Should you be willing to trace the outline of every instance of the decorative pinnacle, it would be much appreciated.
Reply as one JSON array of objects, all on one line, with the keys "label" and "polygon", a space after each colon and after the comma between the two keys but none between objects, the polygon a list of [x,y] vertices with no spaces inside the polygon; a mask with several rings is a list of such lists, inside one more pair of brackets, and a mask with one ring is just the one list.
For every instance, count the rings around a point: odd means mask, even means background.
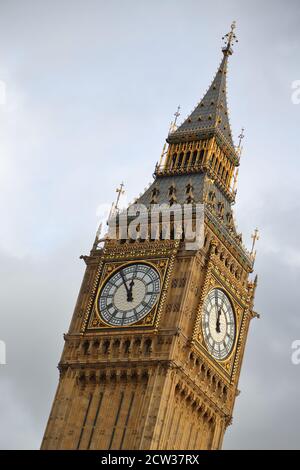
[{"label": "decorative pinnacle", "polygon": [[[97,249],[100,243],[106,241],[107,237],[107,235],[105,235],[102,239],[101,237],[102,227],[102,223],[101,221],[97,230],[95,239],[93,247],[93,249]],[[84,257],[83,258],[84,260]]]},{"label": "decorative pinnacle", "polygon": [[244,139],[245,135],[244,133],[245,129],[243,128],[242,127],[240,135],[238,136],[239,142],[237,147],[236,150],[239,157],[241,156],[243,150],[242,141]]},{"label": "decorative pinnacle", "polygon": [[241,130],[241,134],[238,136],[239,140],[238,148],[242,147],[241,146],[241,143],[245,136],[244,132],[245,130],[243,127]]},{"label": "decorative pinnacle", "polygon": [[120,198],[121,195],[125,193],[124,187],[124,183],[122,182],[121,181],[120,187],[116,189],[116,191],[118,194],[115,206],[115,209],[118,210],[118,206]]},{"label": "decorative pinnacle", "polygon": [[160,168],[163,162],[163,160],[167,152],[166,153],[166,148],[167,144],[165,143],[163,147],[163,148],[160,159],[158,166]]},{"label": "decorative pinnacle", "polygon": [[237,188],[238,178],[239,173],[239,169],[238,167],[234,176],[233,182],[233,186],[232,191],[235,192],[236,192]]},{"label": "decorative pinnacle", "polygon": [[181,109],[180,105],[179,105],[176,112],[174,114],[175,119],[174,121],[174,125],[176,125],[178,117],[180,116],[180,109]]},{"label": "decorative pinnacle", "polygon": [[96,233],[96,239],[98,240],[100,237],[102,230],[102,222],[100,222],[99,226]]},{"label": "decorative pinnacle", "polygon": [[259,239],[259,232],[257,228],[253,231],[255,232],[251,235],[251,237],[253,240],[252,247],[250,255],[255,259],[256,253],[256,251],[254,251],[255,245],[256,243]]},{"label": "decorative pinnacle", "polygon": [[181,109],[180,105],[179,105],[176,112],[174,113],[174,117],[175,117],[174,121],[171,122],[169,130],[169,134],[170,134],[176,130],[177,128],[177,120],[180,115],[180,109]]},{"label": "decorative pinnacle", "polygon": [[223,42],[224,40],[225,46],[222,50],[225,55],[230,55],[233,53],[232,48],[234,42],[238,42],[238,39],[237,39],[235,34],[234,31],[236,28],[236,23],[234,20],[233,23],[231,25],[231,29],[229,33],[222,37]]},{"label": "decorative pinnacle", "polygon": [[112,215],[118,211],[119,200],[120,200],[121,195],[125,193],[124,187],[124,183],[122,182],[118,188],[116,190],[117,194],[118,193],[116,201],[116,203],[113,202],[112,204],[108,218],[108,222],[111,219]]}]

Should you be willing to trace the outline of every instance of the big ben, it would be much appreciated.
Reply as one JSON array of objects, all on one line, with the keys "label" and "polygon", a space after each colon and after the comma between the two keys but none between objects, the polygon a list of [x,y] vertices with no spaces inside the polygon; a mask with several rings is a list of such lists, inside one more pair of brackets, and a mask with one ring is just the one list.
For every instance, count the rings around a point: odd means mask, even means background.
[{"label": "big ben", "polygon": [[[234,145],[228,114],[226,90],[228,60],[232,54],[235,37],[235,23],[224,39],[221,62],[207,93],[183,123],[177,127],[177,116],[169,131],[160,161],[156,164],[153,184],[134,202],[152,213],[155,206],[169,207],[172,214],[169,230],[165,231],[163,218],[159,216],[154,227],[148,224],[148,216],[136,225],[139,229],[138,237],[124,235],[121,213],[116,210],[105,239],[96,239],[88,257],[84,257],[86,269],[59,365],[59,382],[42,444],[42,449],[109,450],[221,449],[225,430],[231,423],[250,320],[255,317],[254,300],[257,278],[251,279],[255,255],[254,247],[250,253],[244,246],[241,234],[237,232],[232,207],[236,198],[236,182],[240,162],[242,133],[238,146]],[[195,222],[198,207],[203,208],[201,221],[202,241],[199,245],[187,244],[185,230],[178,234],[173,208],[183,207],[188,210],[192,226],[200,230]]]}]

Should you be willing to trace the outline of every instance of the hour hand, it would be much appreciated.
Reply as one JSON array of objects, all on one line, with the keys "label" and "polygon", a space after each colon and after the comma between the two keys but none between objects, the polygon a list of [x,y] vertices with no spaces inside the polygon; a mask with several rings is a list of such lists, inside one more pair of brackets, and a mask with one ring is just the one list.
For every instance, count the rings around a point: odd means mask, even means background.
[{"label": "hour hand", "polygon": [[134,279],[136,278],[137,274],[136,270],[133,276],[129,285],[129,288],[127,292],[127,301],[131,302],[132,300],[133,302],[133,296],[132,291],[134,284]]},{"label": "hour hand", "polygon": [[220,322],[221,310],[218,310],[217,318],[216,323],[216,332],[219,333],[221,332],[220,327]]},{"label": "hour hand", "polygon": [[134,284],[134,280],[132,279],[129,285],[129,288],[127,292],[127,301],[131,302],[132,300],[133,302],[133,296],[132,291]]}]

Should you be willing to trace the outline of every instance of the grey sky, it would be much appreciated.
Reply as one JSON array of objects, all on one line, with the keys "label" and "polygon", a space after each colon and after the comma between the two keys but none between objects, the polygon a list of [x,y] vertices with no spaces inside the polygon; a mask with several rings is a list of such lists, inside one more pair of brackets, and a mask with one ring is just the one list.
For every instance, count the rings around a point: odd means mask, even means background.
[{"label": "grey sky", "polygon": [[237,21],[238,43],[229,64],[228,96],[233,134],[237,136],[242,126],[247,128],[239,180],[238,202],[235,209],[238,225],[249,247],[251,233],[257,225],[261,230],[256,267],[260,277],[255,306],[263,318],[252,321],[240,385],[241,393],[236,402],[233,425],[227,431],[224,448],[299,448],[300,422],[299,386],[300,367],[291,364],[291,342],[300,338],[299,286],[300,254],[298,242],[300,225],[299,148],[300,107],[291,102],[291,83],[300,78],[300,6],[298,0],[232,1],[171,0],[53,1],[1,1],[0,5],[0,80],[6,83],[7,102],[0,106],[0,186],[1,190],[0,281],[1,310],[0,337],[7,345],[7,366],[0,366],[0,448],[39,448],[57,383],[58,375],[56,368],[63,345],[62,335],[67,329],[85,269],[78,256],[89,251],[97,225],[97,209],[101,203],[110,203],[115,197],[115,187],[124,179],[129,200],[140,193],[150,180],[167,134],[170,121],[179,103],[182,107],[182,118],[186,116],[205,92],[221,59],[221,36],[227,32],[233,19]]}]

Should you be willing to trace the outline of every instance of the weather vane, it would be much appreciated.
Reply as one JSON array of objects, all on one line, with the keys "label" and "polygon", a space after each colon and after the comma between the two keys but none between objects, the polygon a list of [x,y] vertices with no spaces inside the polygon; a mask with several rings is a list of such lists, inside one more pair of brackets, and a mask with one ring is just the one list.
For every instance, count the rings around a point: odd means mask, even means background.
[{"label": "weather vane", "polygon": [[227,53],[232,54],[232,47],[234,42],[238,42],[238,40],[236,36],[234,31],[236,28],[236,21],[233,21],[231,25],[231,29],[229,33],[228,32],[225,36],[221,37],[225,44],[225,47],[223,48],[223,52]]}]

